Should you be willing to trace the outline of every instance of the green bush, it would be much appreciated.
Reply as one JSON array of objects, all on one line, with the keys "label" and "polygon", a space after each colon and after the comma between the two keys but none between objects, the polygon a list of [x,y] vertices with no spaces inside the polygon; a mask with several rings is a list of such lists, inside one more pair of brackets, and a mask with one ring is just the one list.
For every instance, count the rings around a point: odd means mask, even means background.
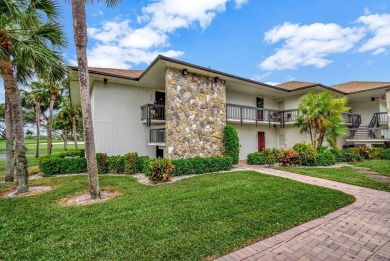
[{"label": "green bush", "polygon": [[54,156],[56,157],[49,157],[42,160],[40,164],[40,168],[41,170],[44,174],[44,176],[51,176],[57,174],[68,174],[83,173],[87,171],[87,166],[86,159],[84,158],[62,158],[58,157]]},{"label": "green bush", "polygon": [[380,157],[381,155],[381,159],[388,160],[390,160],[390,148],[386,148],[388,149],[383,149],[381,152]]},{"label": "green bush", "polygon": [[125,169],[125,173],[130,174],[134,174],[137,172],[138,168],[138,156],[137,152],[131,152],[124,155]]},{"label": "green bush", "polygon": [[148,170],[148,165],[151,160],[148,156],[141,156],[139,157],[138,158],[137,167],[137,171],[146,174]]},{"label": "green bush", "polygon": [[121,174],[125,173],[125,165],[124,158],[125,157],[117,155],[119,156],[112,156],[108,157],[108,173],[117,174]]},{"label": "green bush", "polygon": [[171,160],[162,158],[158,158],[151,161],[150,161],[148,170],[146,175],[149,179],[150,180],[154,182],[162,182],[169,181],[170,177],[172,176],[172,172],[174,168],[174,165],[173,165]]},{"label": "green bush", "polygon": [[263,153],[265,157],[266,164],[268,164],[270,166],[274,166],[278,161],[278,160],[281,156],[281,151],[279,149],[275,148],[265,148],[263,151]]},{"label": "green bush", "polygon": [[256,152],[248,154],[247,159],[248,157],[248,161],[247,161],[249,165],[265,165],[266,163],[266,156],[261,152]]},{"label": "green bush", "polygon": [[199,157],[184,159],[178,159],[171,161],[175,167],[173,171],[173,176],[179,176],[191,174],[200,174],[212,172],[225,171],[231,170],[233,163],[232,158],[228,156],[224,157],[217,157],[203,158]]},{"label": "green bush", "polygon": [[383,150],[385,149],[382,148],[371,148],[371,159],[381,159],[381,155]]},{"label": "green bush", "polygon": [[305,142],[300,142],[302,143],[297,143],[293,146],[293,150],[298,153],[295,164],[300,165],[306,166],[310,166],[314,165],[318,154],[314,147],[312,145]]},{"label": "green bush", "polygon": [[109,164],[108,157],[106,153],[96,153],[96,158],[97,162],[98,172],[100,174],[107,174],[109,170]]},{"label": "green bush", "polygon": [[233,160],[233,164],[238,164],[239,162],[239,154],[240,150],[239,145],[239,139],[237,130],[231,125],[225,125],[224,129],[223,130],[223,139],[225,150],[225,154],[226,156],[230,156]]},{"label": "green bush", "polygon": [[84,150],[72,150],[70,151],[58,153],[54,153],[50,155],[44,155],[39,158],[39,167],[41,163],[41,162],[46,159],[51,158],[57,157],[58,158],[65,158],[84,157]]},{"label": "green bush", "polygon": [[314,165],[319,166],[329,166],[334,165],[336,161],[335,156],[333,153],[329,152],[325,152],[321,153],[318,153],[318,154],[315,160]]},{"label": "green bush", "polygon": [[298,153],[293,150],[289,149],[281,149],[280,152],[279,159],[278,159],[280,164],[284,166],[291,165],[295,164],[297,161]]}]

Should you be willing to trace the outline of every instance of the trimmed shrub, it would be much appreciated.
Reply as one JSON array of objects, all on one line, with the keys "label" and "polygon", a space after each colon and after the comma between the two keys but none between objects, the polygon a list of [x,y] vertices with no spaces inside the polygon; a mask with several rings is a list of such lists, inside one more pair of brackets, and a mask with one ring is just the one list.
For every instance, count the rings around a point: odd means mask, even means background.
[{"label": "trimmed shrub", "polygon": [[248,164],[251,165],[265,165],[266,163],[266,156],[261,152],[256,152],[248,154],[247,159],[248,157]]},{"label": "trimmed shrub", "polygon": [[108,173],[117,174],[123,174],[125,171],[125,165],[124,158],[125,157],[117,155],[119,156],[112,156],[108,157]]},{"label": "trimmed shrub", "polygon": [[382,148],[371,148],[371,159],[381,159],[381,154],[384,149]]},{"label": "trimmed shrub", "polygon": [[139,157],[138,158],[137,167],[137,171],[146,174],[148,170],[148,165],[151,160],[148,156],[141,156]]},{"label": "trimmed shrub", "polygon": [[300,142],[302,143],[297,143],[293,146],[293,150],[298,154],[295,164],[300,165],[306,166],[310,166],[314,165],[318,154],[314,147],[312,145],[305,142]]},{"label": "trimmed shrub", "polygon": [[134,174],[137,172],[138,168],[138,156],[137,152],[131,152],[124,155],[125,169],[125,173],[130,174]]},{"label": "trimmed shrub", "polygon": [[172,172],[174,168],[174,165],[173,165],[171,160],[162,158],[158,158],[153,160],[149,162],[149,168],[146,175],[151,181],[156,182],[164,182],[169,181],[170,177],[172,176]]},{"label": "trimmed shrub", "polygon": [[223,139],[225,150],[225,155],[231,157],[233,161],[233,164],[238,164],[239,162],[239,154],[240,150],[239,145],[239,139],[237,130],[231,125],[225,125],[223,129]]},{"label": "trimmed shrub", "polygon": [[109,164],[108,157],[106,153],[97,153],[96,156],[98,171],[99,174],[107,174],[109,170]]},{"label": "trimmed shrub", "polygon": [[390,160],[390,148],[386,148],[388,149],[384,149],[382,150],[380,155],[382,159],[386,160]]},{"label": "trimmed shrub", "polygon": [[87,166],[86,159],[84,158],[66,158],[54,157],[50,157],[42,160],[40,164],[40,168],[41,170],[44,174],[44,176],[51,176],[57,174],[68,174],[83,173],[87,171]]},{"label": "trimmed shrub", "polygon": [[191,174],[199,174],[212,172],[225,171],[231,170],[233,163],[232,158],[228,156],[224,157],[217,157],[203,158],[199,157],[184,159],[178,159],[171,161],[175,167],[173,171],[173,176],[179,176]]},{"label": "trimmed shrub", "polygon": [[329,166],[334,165],[336,161],[335,156],[333,153],[329,152],[325,152],[321,153],[318,153],[318,154],[315,160],[314,164],[317,166]]}]

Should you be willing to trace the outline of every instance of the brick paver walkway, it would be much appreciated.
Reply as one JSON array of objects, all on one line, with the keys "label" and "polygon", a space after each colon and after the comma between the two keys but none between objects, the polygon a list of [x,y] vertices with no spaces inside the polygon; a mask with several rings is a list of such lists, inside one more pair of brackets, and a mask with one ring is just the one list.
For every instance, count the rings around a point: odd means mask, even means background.
[{"label": "brick paver walkway", "polygon": [[302,182],[339,190],[354,196],[357,200],[352,204],[318,219],[309,222],[231,253],[218,259],[219,261],[234,260],[390,260],[390,193],[370,189],[312,177],[256,166],[240,165],[241,168],[292,179]]}]

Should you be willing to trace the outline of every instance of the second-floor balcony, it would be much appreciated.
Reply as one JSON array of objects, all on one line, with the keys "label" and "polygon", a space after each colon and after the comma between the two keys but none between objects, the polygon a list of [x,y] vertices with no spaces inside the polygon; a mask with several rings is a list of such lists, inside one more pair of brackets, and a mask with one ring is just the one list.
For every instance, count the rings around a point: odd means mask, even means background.
[{"label": "second-floor balcony", "polygon": [[152,123],[165,123],[165,105],[153,104],[146,104],[141,107],[141,120],[142,122],[147,124],[148,127],[152,125]]}]

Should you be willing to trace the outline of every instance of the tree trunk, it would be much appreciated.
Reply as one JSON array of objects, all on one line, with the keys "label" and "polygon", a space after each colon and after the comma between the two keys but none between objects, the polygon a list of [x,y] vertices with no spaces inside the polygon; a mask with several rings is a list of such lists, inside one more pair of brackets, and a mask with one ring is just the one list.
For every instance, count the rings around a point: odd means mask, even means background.
[{"label": "tree trunk", "polygon": [[36,149],[36,153],[35,157],[38,158],[39,158],[40,141],[40,108],[41,104],[40,102],[36,102],[36,122],[37,130],[36,128],[37,134],[37,138]]},{"label": "tree trunk", "polygon": [[389,88],[386,92],[386,96],[387,112],[387,116],[389,130],[390,128],[390,90]]},{"label": "tree trunk", "polygon": [[68,131],[66,127],[65,126],[64,133],[64,151],[67,151],[68,135]]},{"label": "tree trunk", "polygon": [[53,112],[54,104],[56,97],[55,95],[51,95],[50,105],[49,112],[49,120],[47,134],[47,155],[51,155],[52,151],[52,137],[53,119]]},{"label": "tree trunk", "polygon": [[3,73],[3,77],[6,94],[8,95],[11,106],[13,123],[15,142],[15,149],[16,171],[16,179],[17,187],[16,192],[17,194],[27,192],[28,190],[28,170],[27,168],[28,164],[26,155],[27,149],[24,143],[23,116],[20,93],[18,89],[16,81],[14,75],[11,61],[12,60],[8,59],[0,63],[1,68]]},{"label": "tree trunk", "polygon": [[74,40],[76,48],[78,67],[82,113],[83,121],[83,127],[85,142],[85,148],[89,181],[89,187],[92,200],[93,199],[100,198],[100,190],[99,185],[97,165],[95,151],[94,137],[92,117],[90,100],[89,77],[88,71],[87,52],[86,54],[87,36],[86,18],[85,9],[85,0],[72,0],[72,12],[74,32]]},{"label": "tree trunk", "polygon": [[14,154],[13,141],[14,137],[13,132],[13,125],[12,114],[11,105],[7,93],[5,96],[5,114],[6,136],[6,161],[5,178],[5,182],[13,182],[14,180]]},{"label": "tree trunk", "polygon": [[75,149],[78,149],[77,136],[76,118],[75,115],[72,115],[72,129],[73,137],[74,141]]}]

